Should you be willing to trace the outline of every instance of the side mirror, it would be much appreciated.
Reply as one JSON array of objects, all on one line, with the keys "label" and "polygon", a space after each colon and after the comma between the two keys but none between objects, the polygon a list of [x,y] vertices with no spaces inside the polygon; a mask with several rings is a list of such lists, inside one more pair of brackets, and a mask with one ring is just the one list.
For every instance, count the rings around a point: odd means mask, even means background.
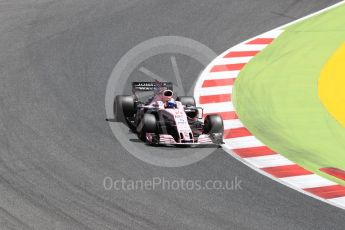
[{"label": "side mirror", "polygon": [[198,113],[198,119],[203,119],[203,108],[201,107],[197,107]]}]

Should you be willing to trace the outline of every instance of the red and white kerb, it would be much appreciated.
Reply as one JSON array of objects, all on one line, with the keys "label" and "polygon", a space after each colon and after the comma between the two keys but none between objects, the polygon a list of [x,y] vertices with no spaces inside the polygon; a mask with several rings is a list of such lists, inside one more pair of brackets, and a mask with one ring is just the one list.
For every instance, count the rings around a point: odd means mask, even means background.
[{"label": "red and white kerb", "polygon": [[203,72],[198,80],[195,88],[194,95],[198,105],[204,108],[204,115],[217,113],[221,115],[224,121],[224,140],[225,144],[221,147],[231,155],[263,174],[299,191],[337,206],[345,209],[345,187],[317,175],[303,168],[279,154],[273,151],[252,135],[248,129],[244,127],[237,115],[231,99],[232,90],[235,81],[240,72],[251,59],[271,43],[284,31],[282,30],[273,30],[235,46],[226,51],[211,62]]}]

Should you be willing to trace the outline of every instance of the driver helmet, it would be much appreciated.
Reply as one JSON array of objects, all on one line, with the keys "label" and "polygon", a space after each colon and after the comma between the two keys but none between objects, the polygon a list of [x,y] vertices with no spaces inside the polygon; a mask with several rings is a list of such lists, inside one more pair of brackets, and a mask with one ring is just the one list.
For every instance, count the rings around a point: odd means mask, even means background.
[{"label": "driver helmet", "polygon": [[173,95],[173,91],[171,90],[164,90],[163,93],[162,98],[163,102],[167,102],[172,99]]},{"label": "driver helmet", "polygon": [[174,108],[176,104],[175,100],[172,98],[167,102],[167,108]]}]

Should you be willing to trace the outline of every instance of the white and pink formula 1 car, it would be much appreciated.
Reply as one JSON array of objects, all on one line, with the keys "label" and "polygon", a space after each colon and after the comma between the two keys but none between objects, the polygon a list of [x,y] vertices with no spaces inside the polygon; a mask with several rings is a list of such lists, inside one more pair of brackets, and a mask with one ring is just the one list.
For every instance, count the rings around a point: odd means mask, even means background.
[{"label": "white and pink formula 1 car", "polygon": [[[138,137],[143,141],[153,145],[207,145],[214,144],[219,145],[223,143],[223,138],[224,128],[222,118],[217,114],[207,115],[203,120],[203,109],[196,106],[194,97],[184,96],[177,97],[174,101],[173,94],[173,86],[171,82],[132,82],[132,89],[133,95],[117,95],[114,102],[114,114],[117,121],[125,122],[133,132],[137,133]],[[142,91],[152,91],[152,96],[145,103],[138,100],[138,92]]]}]

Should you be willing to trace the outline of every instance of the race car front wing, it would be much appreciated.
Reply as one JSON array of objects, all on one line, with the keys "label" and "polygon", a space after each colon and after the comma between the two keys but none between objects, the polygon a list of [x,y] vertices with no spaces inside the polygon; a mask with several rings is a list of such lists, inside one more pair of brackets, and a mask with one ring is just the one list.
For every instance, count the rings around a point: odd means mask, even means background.
[{"label": "race car front wing", "polygon": [[[191,141],[186,141],[176,142],[176,140],[171,135],[167,134],[161,134],[147,133],[146,136],[147,142],[150,144],[174,145],[207,145],[218,144],[216,145],[222,144],[222,134],[220,133],[219,135],[215,134],[202,134],[197,137],[193,138],[195,139]],[[212,137],[210,136],[213,135]]]}]

